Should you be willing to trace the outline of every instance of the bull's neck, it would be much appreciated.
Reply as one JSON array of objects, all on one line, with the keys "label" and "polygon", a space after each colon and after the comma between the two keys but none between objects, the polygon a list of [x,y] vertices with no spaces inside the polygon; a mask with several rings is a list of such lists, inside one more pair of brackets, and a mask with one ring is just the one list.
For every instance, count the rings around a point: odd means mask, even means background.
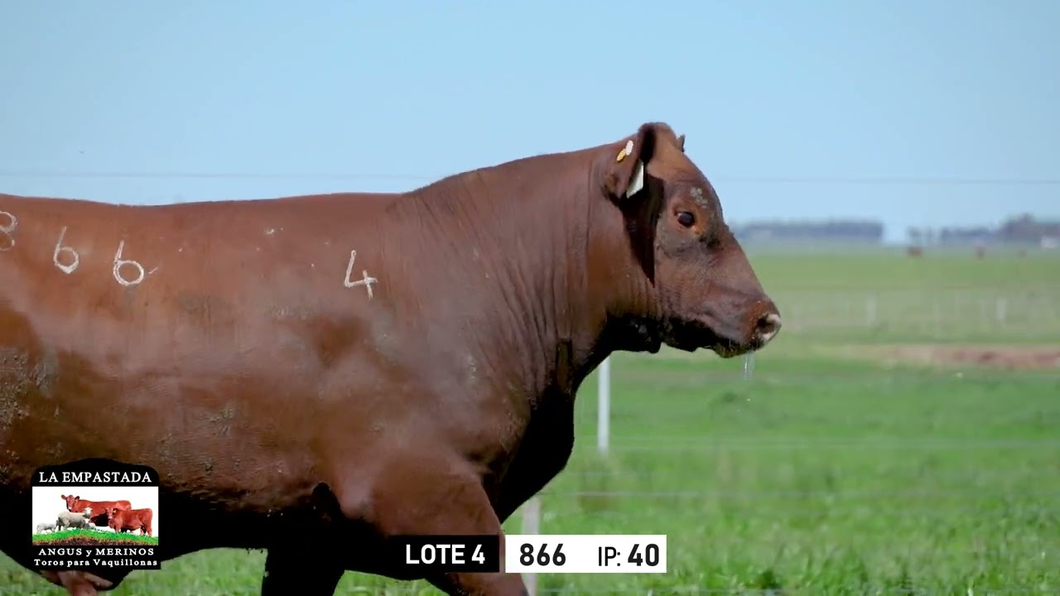
[{"label": "bull's neck", "polygon": [[[587,375],[615,349],[646,349],[628,341],[629,319],[615,319],[615,305],[629,301],[636,275],[620,274],[629,250],[623,241],[622,217],[590,183],[591,154],[539,157],[464,175],[448,181],[424,201],[445,201],[447,206],[425,207],[433,218],[447,220],[438,229],[459,232],[463,261],[471,266],[457,294],[476,305],[473,314],[464,303],[455,310],[469,312],[466,328],[479,358],[488,364],[489,382],[501,391],[522,393],[529,400],[572,398]],[[613,259],[615,265],[605,272],[589,267],[603,258]]]}]

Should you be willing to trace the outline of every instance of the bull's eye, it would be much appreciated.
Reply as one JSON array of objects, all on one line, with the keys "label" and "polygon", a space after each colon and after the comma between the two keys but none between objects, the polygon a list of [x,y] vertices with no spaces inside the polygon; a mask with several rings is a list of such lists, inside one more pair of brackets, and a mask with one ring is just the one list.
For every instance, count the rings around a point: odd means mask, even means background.
[{"label": "bull's eye", "polygon": [[687,227],[691,227],[695,222],[695,218],[693,214],[686,211],[682,211],[677,214],[677,220],[682,226]]}]

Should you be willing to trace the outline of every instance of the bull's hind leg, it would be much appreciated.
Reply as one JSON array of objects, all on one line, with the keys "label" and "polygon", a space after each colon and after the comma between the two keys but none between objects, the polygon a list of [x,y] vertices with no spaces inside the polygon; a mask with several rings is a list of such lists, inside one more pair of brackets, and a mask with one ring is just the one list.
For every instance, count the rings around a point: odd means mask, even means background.
[{"label": "bull's hind leg", "polygon": [[331,596],[335,591],[344,572],[343,566],[331,562],[320,553],[314,553],[313,549],[283,546],[268,548],[261,590],[261,596],[297,595],[302,596]]},{"label": "bull's hind leg", "polygon": [[[403,535],[493,535],[500,537],[500,562],[503,571],[504,543],[502,528],[478,477],[460,470],[462,462],[453,467],[447,462],[432,461],[419,452],[414,456],[391,462],[383,476],[376,479],[371,491],[370,518],[377,531],[384,537]],[[524,596],[528,594],[520,574],[492,573],[450,573],[425,579],[451,596]],[[363,516],[365,502],[346,502],[341,494],[339,500],[345,515],[355,519]],[[364,494],[357,491],[350,491],[354,494]]]}]

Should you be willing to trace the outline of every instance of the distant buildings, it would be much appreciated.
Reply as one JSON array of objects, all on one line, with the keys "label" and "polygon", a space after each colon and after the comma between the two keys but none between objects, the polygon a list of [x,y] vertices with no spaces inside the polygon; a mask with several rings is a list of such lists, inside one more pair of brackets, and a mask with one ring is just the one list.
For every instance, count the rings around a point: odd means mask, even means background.
[{"label": "distant buildings", "polygon": [[884,237],[884,227],[883,222],[851,220],[828,220],[819,222],[809,221],[769,221],[730,226],[739,241],[752,243],[757,241],[780,242],[826,241],[848,243],[869,243],[878,244],[882,242]]},{"label": "distant buildings", "polygon": [[[1051,249],[1060,248],[1060,221],[1044,221],[1036,219],[1031,215],[1027,214],[1008,219],[996,227],[982,226],[965,227],[949,226],[934,228],[909,228],[906,233],[908,243],[913,246],[926,246],[939,245],[962,246],[1013,245]],[[835,219],[819,221],[763,221],[729,225],[741,243],[755,244],[768,243],[801,243],[883,244],[885,227],[880,221]]]},{"label": "distant buildings", "polygon": [[996,244],[1018,245],[1028,247],[1055,248],[1060,240],[1060,221],[1046,221],[1038,220],[1031,215],[1025,214],[1007,220],[997,227],[943,227],[933,230],[913,228],[908,231],[908,238],[911,244],[961,245],[966,244],[989,245]]}]

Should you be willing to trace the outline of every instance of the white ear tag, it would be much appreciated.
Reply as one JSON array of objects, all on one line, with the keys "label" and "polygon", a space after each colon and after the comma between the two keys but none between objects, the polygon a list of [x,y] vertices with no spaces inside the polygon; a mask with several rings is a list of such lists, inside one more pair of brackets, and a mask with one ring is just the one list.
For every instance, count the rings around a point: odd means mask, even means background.
[{"label": "white ear tag", "polygon": [[639,159],[635,165],[632,177],[625,194],[627,198],[632,196],[641,190],[644,185],[644,167],[642,162]]}]

